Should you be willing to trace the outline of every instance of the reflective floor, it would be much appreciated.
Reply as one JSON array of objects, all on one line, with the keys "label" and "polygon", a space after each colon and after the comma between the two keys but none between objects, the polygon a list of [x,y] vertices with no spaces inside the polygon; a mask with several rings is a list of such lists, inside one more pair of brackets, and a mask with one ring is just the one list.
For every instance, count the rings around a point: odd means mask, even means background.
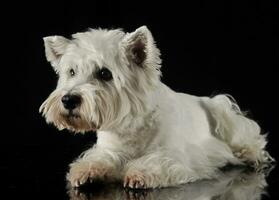
[{"label": "reflective floor", "polygon": [[0,173],[1,183],[0,191],[8,192],[8,198],[3,199],[15,199],[19,200],[23,199],[72,200],[167,200],[260,200],[279,200],[279,170],[274,165],[258,172],[241,168],[227,168],[217,179],[211,180],[207,180],[181,185],[177,187],[149,190],[132,190],[124,189],[121,183],[112,184],[102,183],[95,183],[86,185],[79,189],[74,189],[68,186],[65,179],[65,174],[68,169],[68,165],[75,155],[73,152],[79,152],[73,148],[68,148],[72,151],[62,151],[62,149],[51,148],[54,153],[50,154],[46,154],[43,148],[25,147],[23,151],[18,151],[11,156],[8,156],[8,160],[5,159],[5,155],[9,155],[8,149],[4,152],[0,169],[5,169]]},{"label": "reflective floor", "polygon": [[88,185],[86,185],[79,189],[75,189],[65,185],[65,181],[61,179],[61,175],[55,178],[46,177],[43,185],[38,180],[30,184],[27,181],[26,184],[22,183],[21,187],[9,187],[10,194],[8,199],[43,199],[92,200],[183,200],[255,200],[278,199],[278,179],[273,180],[275,185],[271,191],[266,179],[269,172],[259,172],[259,173],[248,171],[241,169],[232,169],[222,174],[218,179],[212,180],[205,180],[170,188],[147,190],[135,190],[125,189],[119,184],[113,184],[95,183]]},{"label": "reflective floor", "polygon": [[224,172],[218,179],[201,181],[194,183],[182,185],[178,187],[150,190],[133,190],[123,189],[119,184],[103,186],[99,184],[88,185],[78,190],[78,189],[69,188],[68,191],[69,199],[74,200],[108,200],[112,199],[119,200],[166,200],[234,200],[256,200],[269,198],[266,192],[267,185],[266,178],[268,171],[258,173],[244,170],[242,169],[231,169],[231,170]]}]

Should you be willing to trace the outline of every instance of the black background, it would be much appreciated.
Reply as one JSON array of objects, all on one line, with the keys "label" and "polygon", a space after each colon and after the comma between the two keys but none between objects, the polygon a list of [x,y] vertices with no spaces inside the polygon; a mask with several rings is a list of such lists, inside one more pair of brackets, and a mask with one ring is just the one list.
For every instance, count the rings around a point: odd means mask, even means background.
[{"label": "black background", "polygon": [[[3,59],[6,61],[4,67],[10,72],[1,75],[5,83],[2,88],[2,94],[8,102],[2,105],[6,112],[1,137],[2,157],[0,161],[3,188],[11,194],[27,194],[31,197],[51,197],[55,199],[66,198],[64,177],[70,161],[95,142],[95,135],[91,133],[84,135],[74,135],[64,131],[60,132],[53,127],[46,124],[43,118],[38,113],[39,106],[56,86],[57,78],[51,67],[47,62],[44,54],[43,37],[53,35],[62,35],[67,37],[76,32],[85,31],[88,27],[95,28],[122,28],[129,33],[142,25],[147,25],[152,32],[162,53],[163,65],[162,70],[163,74],[162,81],[175,90],[201,96],[207,96],[220,93],[229,93],[236,99],[242,109],[250,111],[249,116],[258,121],[264,131],[269,133],[268,138],[270,142],[267,147],[273,157],[279,159],[279,148],[277,144],[278,134],[277,122],[278,118],[277,98],[278,86],[278,48],[279,30],[278,8],[269,1],[244,1],[240,2],[222,1],[202,1],[180,2],[168,1],[155,3],[140,1],[92,1],[88,3],[76,1],[54,2],[49,1],[14,3],[3,18],[8,31],[3,31],[9,37],[2,37],[2,42],[8,46],[4,51],[9,54]],[[278,199],[277,185],[279,181],[278,174],[275,169],[268,178],[270,196],[265,199]]]}]

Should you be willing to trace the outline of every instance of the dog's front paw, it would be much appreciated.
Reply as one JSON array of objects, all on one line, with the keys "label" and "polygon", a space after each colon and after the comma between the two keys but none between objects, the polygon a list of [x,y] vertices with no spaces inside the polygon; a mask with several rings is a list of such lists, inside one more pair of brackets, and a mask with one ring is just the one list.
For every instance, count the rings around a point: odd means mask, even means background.
[{"label": "dog's front paw", "polygon": [[82,185],[88,181],[92,182],[94,180],[98,179],[102,179],[108,175],[108,168],[103,165],[99,163],[92,163],[84,161],[78,161],[80,162],[76,162],[70,165],[70,170],[68,174],[67,175],[67,179],[70,183],[72,187],[78,187]]},{"label": "dog's front paw", "polygon": [[147,176],[143,174],[143,173],[139,171],[134,171],[136,172],[131,172],[127,173],[125,177],[124,178],[124,187],[129,188],[144,189],[148,187],[149,187],[147,179]]},{"label": "dog's front paw", "polygon": [[123,199],[128,200],[140,200],[153,199],[151,195],[150,196],[150,191],[146,190],[124,190],[124,196],[125,198]]},{"label": "dog's front paw", "polygon": [[85,194],[81,192],[76,188],[72,188],[68,191],[69,199],[72,200],[89,200],[86,195],[87,194]]}]

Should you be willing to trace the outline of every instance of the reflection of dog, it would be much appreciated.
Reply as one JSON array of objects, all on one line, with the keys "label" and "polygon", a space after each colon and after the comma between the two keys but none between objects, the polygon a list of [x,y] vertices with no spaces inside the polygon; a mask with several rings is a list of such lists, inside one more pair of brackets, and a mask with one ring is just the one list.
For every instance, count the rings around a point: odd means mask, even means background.
[{"label": "reflection of dog", "polygon": [[268,160],[269,156],[264,150],[266,143],[265,136],[260,134],[260,127],[253,121],[243,116],[237,104],[227,96],[219,95],[212,98],[204,97],[198,97],[174,92],[160,81],[160,54],[149,30],[144,26],[131,33],[125,33],[120,30],[90,30],[86,32],[74,34],[72,41],[60,36],[44,37],[47,59],[59,76],[58,86],[55,90],[42,105],[40,109],[48,122],[53,124],[60,129],[68,129],[75,132],[82,132],[96,130],[98,138],[97,144],[87,151],[71,165],[67,178],[73,186],[79,186],[89,180],[99,179],[109,181],[122,180],[125,186],[133,188],[149,188],[171,186],[201,179],[214,177],[219,168],[229,163],[234,164],[250,163],[256,166]]},{"label": "reflection of dog", "polygon": [[260,200],[262,195],[265,194],[265,189],[267,185],[264,173],[244,172],[240,169],[233,169],[221,175],[216,179],[212,180],[204,180],[189,184],[187,184],[176,187],[153,190],[137,190],[123,189],[117,185],[109,184],[100,188],[98,184],[89,185],[80,189],[69,187],[68,193],[70,197],[70,200],[112,200],[159,200],[163,199],[174,200],[198,200],[202,199],[223,200]]}]

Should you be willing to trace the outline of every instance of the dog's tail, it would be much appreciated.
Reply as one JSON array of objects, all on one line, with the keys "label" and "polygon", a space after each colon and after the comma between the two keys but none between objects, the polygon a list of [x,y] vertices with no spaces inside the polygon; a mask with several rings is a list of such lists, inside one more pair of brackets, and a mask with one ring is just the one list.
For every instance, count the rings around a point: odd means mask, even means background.
[{"label": "dog's tail", "polygon": [[241,112],[240,108],[232,97],[228,95],[218,95],[208,100],[204,101],[208,110],[208,114],[209,116],[212,129],[212,134],[219,139],[227,143],[236,157],[241,161],[245,163],[251,164],[257,168],[261,168],[261,166],[268,165],[274,161],[274,160],[265,149],[267,142],[266,138],[266,134],[261,134],[261,129],[255,121],[250,119],[245,116],[245,113]]}]

